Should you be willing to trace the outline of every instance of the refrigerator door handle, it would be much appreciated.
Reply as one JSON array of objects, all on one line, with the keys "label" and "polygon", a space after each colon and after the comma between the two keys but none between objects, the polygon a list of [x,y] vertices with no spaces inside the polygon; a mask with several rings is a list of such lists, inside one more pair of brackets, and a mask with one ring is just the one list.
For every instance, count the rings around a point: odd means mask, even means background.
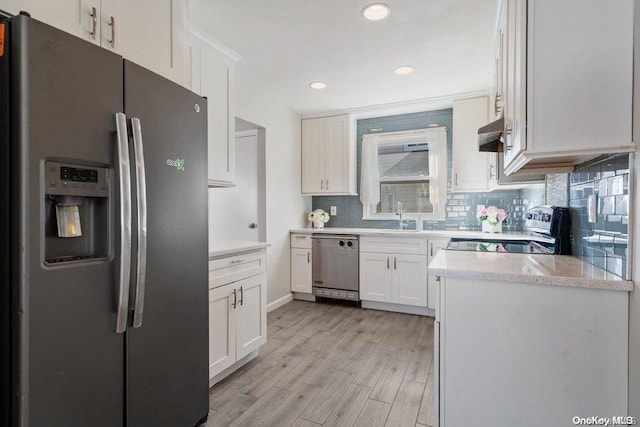
[{"label": "refrigerator door handle", "polygon": [[117,148],[119,179],[120,205],[120,220],[121,224],[120,233],[120,264],[119,279],[118,300],[116,324],[116,333],[124,333],[127,327],[130,285],[131,254],[132,238],[132,228],[131,224],[132,218],[130,164],[126,116],[120,112],[115,114],[117,130]]},{"label": "refrigerator door handle", "polygon": [[146,177],[144,155],[141,123],[139,118],[132,118],[131,120],[133,135],[135,159],[135,165],[137,180],[138,242],[137,274],[133,320],[133,327],[138,328],[142,326],[146,275],[147,247],[147,209],[146,186]]}]

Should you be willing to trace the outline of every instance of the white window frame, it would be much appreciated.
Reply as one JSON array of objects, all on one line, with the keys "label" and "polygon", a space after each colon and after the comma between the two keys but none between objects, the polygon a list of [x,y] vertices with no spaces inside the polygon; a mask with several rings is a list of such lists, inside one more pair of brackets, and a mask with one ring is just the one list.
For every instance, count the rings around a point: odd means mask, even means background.
[{"label": "white window frame", "polygon": [[[373,138],[377,146],[384,145],[429,144],[429,175],[413,177],[409,176],[395,179],[384,179],[385,182],[394,181],[410,181],[429,180],[431,201],[435,210],[431,213],[407,213],[403,215],[403,219],[410,219],[417,220],[419,214],[423,220],[440,221],[446,220],[447,187],[447,127],[435,127],[423,129],[407,131],[371,134],[363,134],[363,140]],[[376,213],[377,205],[369,204],[363,204],[363,220],[396,220],[400,217],[393,213]]]}]

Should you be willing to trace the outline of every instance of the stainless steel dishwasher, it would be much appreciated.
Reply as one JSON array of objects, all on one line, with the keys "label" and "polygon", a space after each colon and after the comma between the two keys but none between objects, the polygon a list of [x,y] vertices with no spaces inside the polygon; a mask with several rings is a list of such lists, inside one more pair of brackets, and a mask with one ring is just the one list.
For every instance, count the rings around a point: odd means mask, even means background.
[{"label": "stainless steel dishwasher", "polygon": [[312,234],[312,246],[313,262],[312,266],[313,294],[319,297],[359,301],[359,243],[358,236],[350,235]]}]

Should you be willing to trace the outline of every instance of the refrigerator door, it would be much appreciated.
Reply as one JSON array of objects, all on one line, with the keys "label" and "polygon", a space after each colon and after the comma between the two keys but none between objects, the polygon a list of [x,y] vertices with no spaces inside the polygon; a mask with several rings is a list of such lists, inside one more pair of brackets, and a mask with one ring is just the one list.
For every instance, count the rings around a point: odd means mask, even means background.
[{"label": "refrigerator door", "polygon": [[[126,419],[129,426],[193,426],[208,415],[208,281],[206,100],[183,88],[143,68],[125,60],[125,112],[140,133],[143,144],[146,185],[147,238],[146,247],[146,276],[142,316],[134,314],[137,321],[127,331],[127,385]],[[139,289],[136,282],[137,273],[136,253],[141,254],[134,248],[132,290]],[[131,308],[141,310],[140,295],[131,294]],[[134,204],[134,219],[140,213],[135,207],[144,205],[138,199]],[[139,130],[136,123],[133,119],[139,119]]]},{"label": "refrigerator door", "polygon": [[[123,109],[123,78],[121,57],[25,16],[18,16],[11,21],[12,83],[12,201],[12,288],[14,397],[13,425],[48,426],[117,426],[123,423],[124,335],[115,333],[117,282],[115,278],[118,257],[119,203],[113,193],[107,198],[87,198],[87,204],[81,207],[83,214],[95,203],[106,213],[101,217],[108,225],[99,230],[82,215],[83,237],[62,239],[55,228],[55,205],[44,193],[51,191],[52,182],[44,180],[47,162],[69,163],[106,171],[105,185],[113,190],[116,142],[114,113]],[[46,247],[81,249],[79,245],[96,243],[89,237],[92,232],[100,233],[103,244],[102,258],[51,265],[45,263]]]}]

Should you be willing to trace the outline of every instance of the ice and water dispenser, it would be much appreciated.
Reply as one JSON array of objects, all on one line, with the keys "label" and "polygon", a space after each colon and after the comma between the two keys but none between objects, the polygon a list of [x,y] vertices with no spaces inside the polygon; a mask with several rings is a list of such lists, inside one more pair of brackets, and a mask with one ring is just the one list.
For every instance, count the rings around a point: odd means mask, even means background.
[{"label": "ice and water dispenser", "polygon": [[44,173],[45,193],[44,199],[45,207],[45,265],[57,265],[64,263],[109,258],[109,226],[110,222],[109,207],[109,169],[105,167],[95,167],[76,164],[46,161]]}]

